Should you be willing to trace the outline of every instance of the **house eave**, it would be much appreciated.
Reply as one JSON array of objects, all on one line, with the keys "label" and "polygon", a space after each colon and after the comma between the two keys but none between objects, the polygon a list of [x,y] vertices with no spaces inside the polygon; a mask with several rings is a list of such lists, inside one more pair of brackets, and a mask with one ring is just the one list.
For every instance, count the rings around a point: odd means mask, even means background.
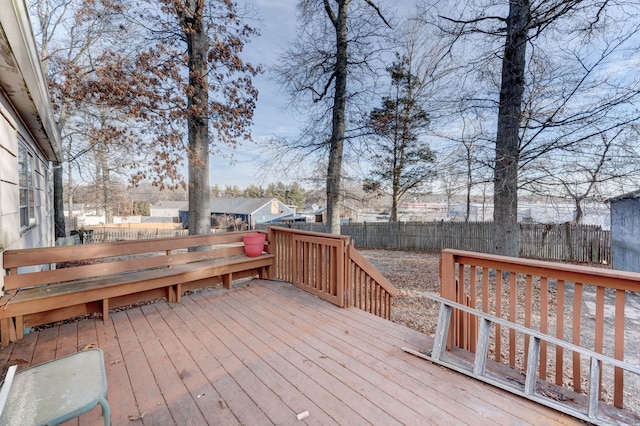
[{"label": "house eave", "polygon": [[24,0],[10,0],[10,4],[0,15],[0,79],[0,87],[13,106],[22,121],[46,157],[48,161],[62,161],[61,138],[55,122],[46,80],[44,76]]}]

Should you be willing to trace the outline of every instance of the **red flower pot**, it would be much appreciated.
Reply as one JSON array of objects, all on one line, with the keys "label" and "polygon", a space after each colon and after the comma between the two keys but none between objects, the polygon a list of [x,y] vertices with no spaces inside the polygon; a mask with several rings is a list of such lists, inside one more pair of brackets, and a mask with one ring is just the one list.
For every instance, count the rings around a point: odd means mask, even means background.
[{"label": "red flower pot", "polygon": [[256,257],[261,255],[264,249],[266,234],[262,233],[251,233],[243,235],[244,250],[246,254],[251,257]]}]

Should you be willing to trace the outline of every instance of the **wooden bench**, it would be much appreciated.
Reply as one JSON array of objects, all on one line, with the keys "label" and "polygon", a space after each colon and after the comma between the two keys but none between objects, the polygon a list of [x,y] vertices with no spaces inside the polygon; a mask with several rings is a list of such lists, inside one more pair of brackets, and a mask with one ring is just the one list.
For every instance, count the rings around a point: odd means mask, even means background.
[{"label": "wooden bench", "polygon": [[107,320],[109,309],[164,297],[170,302],[179,302],[184,291],[221,283],[228,289],[234,279],[253,276],[270,279],[274,258],[272,254],[264,253],[257,257],[249,257],[244,252],[242,237],[246,232],[227,233],[98,244],[4,251],[2,261],[7,274],[4,280],[4,294],[0,299],[0,340],[3,346],[12,341],[21,339],[25,328],[98,312]]}]

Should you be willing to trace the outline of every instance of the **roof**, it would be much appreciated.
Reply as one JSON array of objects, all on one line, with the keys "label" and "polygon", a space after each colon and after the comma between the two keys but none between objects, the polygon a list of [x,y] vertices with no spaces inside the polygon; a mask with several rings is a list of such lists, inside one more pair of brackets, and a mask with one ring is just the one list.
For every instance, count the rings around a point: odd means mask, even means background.
[{"label": "roof", "polygon": [[188,208],[188,201],[161,201],[153,204],[149,207],[156,209],[178,209],[187,210]]},{"label": "roof", "polygon": [[640,189],[634,191],[623,194],[606,200],[608,202],[615,202],[625,200],[627,199],[640,198]]},{"label": "roof", "polygon": [[211,211],[214,213],[237,214],[253,214],[261,208],[277,199],[273,198],[211,198]]},{"label": "roof", "polygon": [[0,74],[0,85],[22,120],[29,129],[36,142],[49,161],[62,161],[61,146],[61,138],[55,122],[47,85],[40,61],[24,0],[11,0],[4,4],[0,19]]}]

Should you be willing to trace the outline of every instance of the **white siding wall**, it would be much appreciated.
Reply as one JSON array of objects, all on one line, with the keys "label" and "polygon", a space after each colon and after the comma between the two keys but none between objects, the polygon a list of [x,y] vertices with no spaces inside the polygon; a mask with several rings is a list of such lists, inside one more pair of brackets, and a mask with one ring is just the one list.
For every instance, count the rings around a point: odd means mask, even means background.
[{"label": "white siding wall", "polygon": [[[2,233],[2,239],[0,243],[0,250],[7,249],[26,248],[44,246],[50,246],[54,245],[53,222],[53,188],[49,163],[40,151],[27,130],[20,121],[2,92],[0,90],[0,229]],[[23,143],[34,156],[35,163],[33,177],[35,214],[36,222],[34,226],[20,230],[18,172],[18,149],[19,143]]]}]

